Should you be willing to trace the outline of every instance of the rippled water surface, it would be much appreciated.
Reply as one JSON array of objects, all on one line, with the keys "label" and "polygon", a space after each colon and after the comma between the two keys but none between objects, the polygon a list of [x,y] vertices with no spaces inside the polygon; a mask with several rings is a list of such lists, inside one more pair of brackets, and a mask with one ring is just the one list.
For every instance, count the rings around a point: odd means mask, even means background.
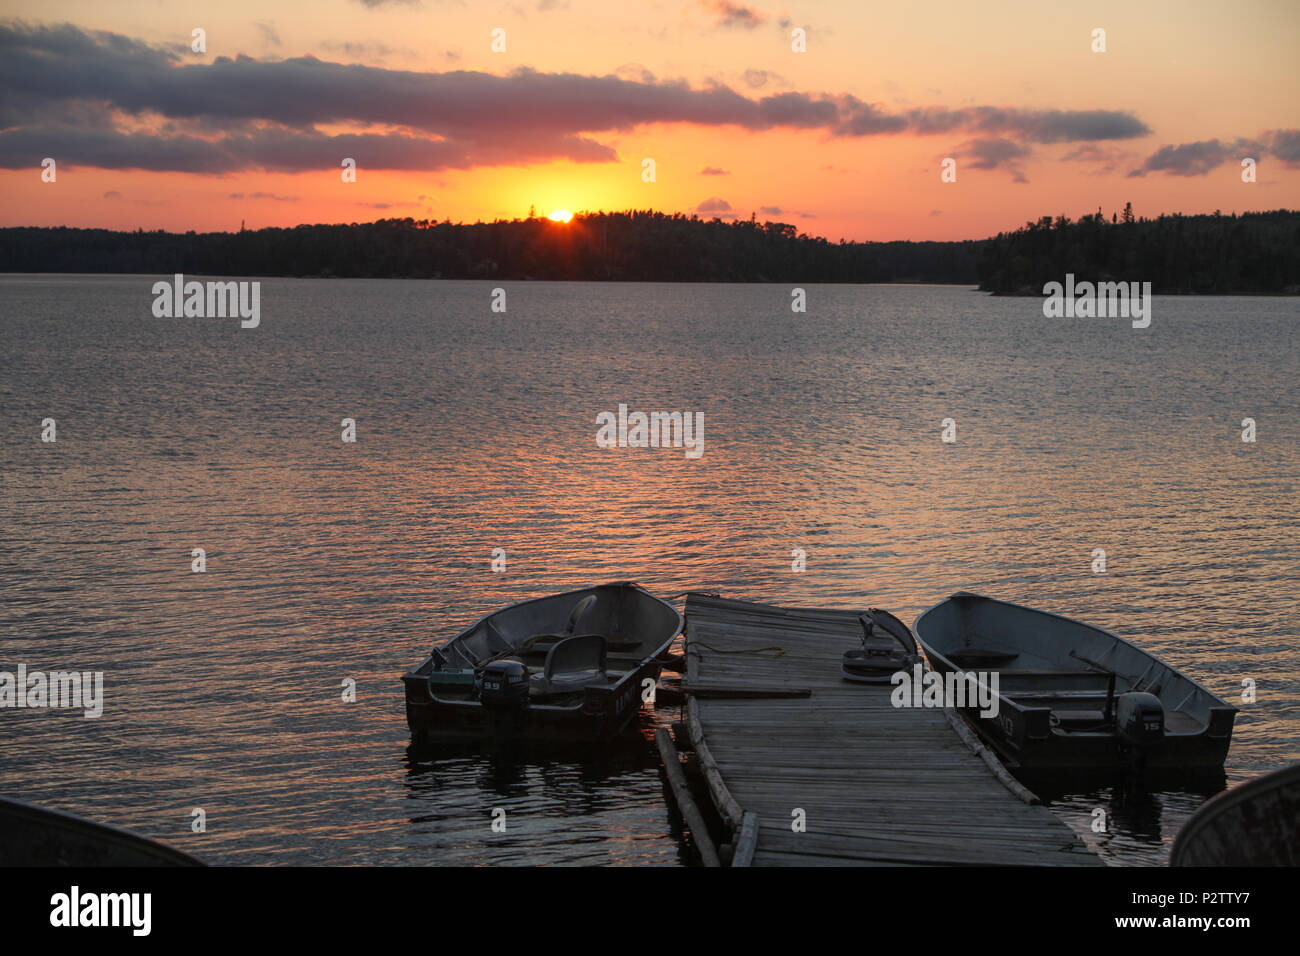
[{"label": "rippled water surface", "polygon": [[[102,719],[50,711],[0,711],[0,792],[143,831],[216,863],[680,863],[686,860],[647,735],[675,711],[647,712],[640,734],[597,759],[562,751],[490,759],[472,752],[410,753],[399,678],[432,644],[498,605],[605,580],[634,579],[666,598],[692,588],[769,601],[891,609],[906,619],[956,588],[973,589],[1109,626],[1238,703],[1243,679],[1257,682],[1258,703],[1243,704],[1226,770],[1229,784],[1300,758],[1297,318],[1295,298],[1156,298],[1151,328],[1134,331],[1124,319],[1044,320],[1038,299],[997,299],[953,287],[811,286],[807,315],[792,314],[782,286],[511,283],[506,314],[490,311],[492,283],[263,279],[260,329],[226,319],[153,319],[150,277],[7,277],[0,279],[1,668],[104,670],[107,701]],[[1156,862],[1203,793],[1174,790],[1131,796],[1092,786],[1057,794],[1056,808],[1116,863]],[[705,413],[705,454],[597,448],[594,417],[619,406]],[[1112,810],[1109,834],[1088,830],[1094,806]],[[191,548],[207,549],[207,573],[190,573]],[[487,827],[494,807],[508,811],[505,835]],[[44,417],[57,419],[57,443],[39,441]],[[342,418],[356,419],[358,442],[340,442]],[[1255,445],[1239,439],[1244,417],[1259,422]],[[956,420],[958,443],[940,442],[942,419]],[[791,549],[807,550],[807,573],[791,572]],[[1093,548],[1107,550],[1107,573],[1091,573]],[[490,572],[495,547],[507,549],[507,572]],[[190,832],[193,809],[206,811],[207,833]],[[357,681],[356,704],[339,699],[344,679]]]}]

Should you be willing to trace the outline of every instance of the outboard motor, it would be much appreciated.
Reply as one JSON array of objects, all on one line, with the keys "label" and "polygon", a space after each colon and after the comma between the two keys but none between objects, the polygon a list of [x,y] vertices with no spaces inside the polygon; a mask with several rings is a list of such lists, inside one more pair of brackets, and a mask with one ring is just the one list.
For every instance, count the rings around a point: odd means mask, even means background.
[{"label": "outboard motor", "polygon": [[475,683],[480,702],[488,714],[494,733],[507,733],[519,730],[523,725],[529,702],[529,670],[522,661],[512,658],[504,658],[491,661],[476,674]]},{"label": "outboard motor", "polygon": [[1165,717],[1162,704],[1156,696],[1143,692],[1128,692],[1117,696],[1115,700],[1115,719],[1117,734],[1122,741],[1137,750],[1142,750],[1161,741],[1164,737]]}]

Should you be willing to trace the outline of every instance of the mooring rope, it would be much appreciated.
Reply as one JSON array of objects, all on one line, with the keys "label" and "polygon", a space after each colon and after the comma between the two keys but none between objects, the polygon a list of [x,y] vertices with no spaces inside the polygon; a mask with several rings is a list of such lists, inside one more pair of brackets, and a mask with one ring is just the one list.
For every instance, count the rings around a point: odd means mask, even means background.
[{"label": "mooring rope", "polygon": [[697,647],[708,649],[717,653],[730,654],[738,654],[774,652],[772,655],[774,659],[780,657],[787,651],[783,648],[778,646],[769,646],[758,648],[724,649],[697,640],[689,642],[687,652],[688,654]]}]

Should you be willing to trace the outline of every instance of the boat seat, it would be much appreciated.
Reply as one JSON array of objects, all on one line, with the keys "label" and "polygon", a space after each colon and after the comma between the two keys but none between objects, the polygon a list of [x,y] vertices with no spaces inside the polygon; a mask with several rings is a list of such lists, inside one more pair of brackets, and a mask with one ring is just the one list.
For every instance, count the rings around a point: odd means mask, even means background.
[{"label": "boat seat", "polygon": [[530,679],[530,695],[537,696],[570,693],[588,686],[608,684],[606,641],[601,634],[588,634],[565,638],[555,643],[548,651],[542,673],[533,675]]}]

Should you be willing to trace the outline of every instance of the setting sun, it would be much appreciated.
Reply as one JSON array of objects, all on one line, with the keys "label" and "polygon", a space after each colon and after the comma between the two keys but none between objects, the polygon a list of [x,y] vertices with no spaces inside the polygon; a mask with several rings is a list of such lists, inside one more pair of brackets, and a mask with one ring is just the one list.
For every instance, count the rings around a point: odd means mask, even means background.
[{"label": "setting sun", "polygon": [[569,210],[559,209],[551,212],[548,217],[551,221],[566,223],[570,221],[573,215]]}]

